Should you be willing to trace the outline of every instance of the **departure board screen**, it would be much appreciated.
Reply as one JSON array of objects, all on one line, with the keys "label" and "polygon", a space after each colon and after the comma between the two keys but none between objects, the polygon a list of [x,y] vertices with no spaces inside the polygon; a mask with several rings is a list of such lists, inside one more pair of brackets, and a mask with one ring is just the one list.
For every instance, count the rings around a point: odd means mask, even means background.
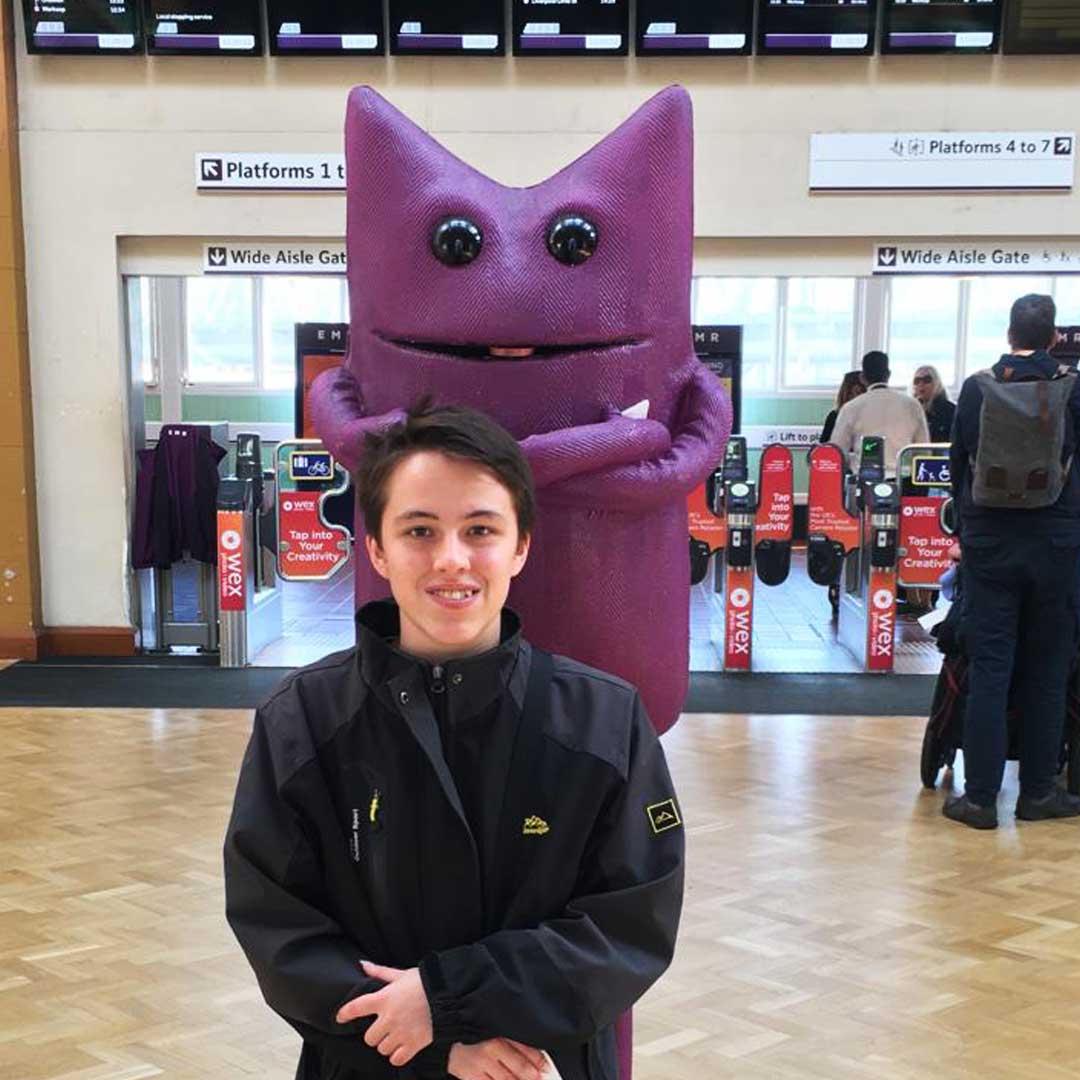
[{"label": "departure board screen", "polygon": [[750,52],[753,11],[753,0],[637,0],[636,48],[639,55],[693,55],[744,54]]},{"label": "departure board screen", "polygon": [[359,53],[370,54],[383,52],[383,25],[381,0],[267,0],[268,34],[271,53],[277,55],[334,55]]},{"label": "departure board screen", "polygon": [[766,54],[866,55],[873,51],[876,10],[876,0],[759,0],[758,17],[758,52]]},{"label": "departure board screen", "polygon": [[260,0],[145,0],[144,21],[148,52],[161,55],[262,55]]},{"label": "departure board screen", "polygon": [[629,50],[629,0],[513,0],[514,54],[522,56],[565,55],[627,55]]},{"label": "departure board screen", "polygon": [[996,51],[1002,5],[1001,0],[885,0],[882,52],[965,52],[984,53]]},{"label": "departure board screen", "polygon": [[392,54],[459,55],[503,55],[505,51],[505,0],[455,0],[449,3],[444,0],[389,0],[389,28],[390,50]]},{"label": "departure board screen", "polygon": [[1004,53],[1080,53],[1080,2],[1076,0],[1010,0],[1005,10]]},{"label": "departure board screen", "polygon": [[138,0],[23,0],[27,46],[29,53],[100,54],[132,54],[144,50]]}]

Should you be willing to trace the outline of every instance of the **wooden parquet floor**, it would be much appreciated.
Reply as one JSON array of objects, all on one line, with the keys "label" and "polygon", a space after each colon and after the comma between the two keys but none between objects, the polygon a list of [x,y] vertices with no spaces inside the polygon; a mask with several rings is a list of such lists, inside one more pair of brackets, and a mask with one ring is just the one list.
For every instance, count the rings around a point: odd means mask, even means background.
[{"label": "wooden parquet floor", "polygon": [[[960,1077],[1065,1079],[1080,1076],[1080,822],[1013,824],[1014,775],[1010,774],[999,832],[979,835],[940,817],[941,794],[921,792],[917,774],[921,719],[689,716],[664,738],[689,829],[688,891],[677,962],[636,1009],[637,1080]],[[245,712],[22,710],[0,710],[0,1076],[1,1080],[291,1079],[296,1055],[296,1038],[265,1006],[223,919],[220,844],[251,716]]]}]

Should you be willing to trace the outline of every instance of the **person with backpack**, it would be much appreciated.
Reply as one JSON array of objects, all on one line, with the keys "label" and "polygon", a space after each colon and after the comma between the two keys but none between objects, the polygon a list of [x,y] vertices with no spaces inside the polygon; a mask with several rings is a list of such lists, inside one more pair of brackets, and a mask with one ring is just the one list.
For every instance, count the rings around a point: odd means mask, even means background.
[{"label": "person with backpack", "polygon": [[1012,678],[1021,720],[1019,738],[1020,790],[1015,817],[1029,821],[1080,816],[1080,799],[1057,786],[1066,704],[1067,680],[1077,652],[1080,580],[1080,472],[1073,461],[1080,424],[1080,380],[1048,354],[1057,339],[1055,303],[1050,296],[1031,294],[1019,298],[1011,308],[1008,352],[990,369],[966,378],[959,397],[950,455],[952,488],[958,516],[964,578],[970,683],[964,726],[965,793],[945,801],[944,816],[977,829],[993,829],[999,824],[996,805],[1007,754],[1007,710]]},{"label": "person with backpack", "polygon": [[296,1080],[542,1080],[587,1080],[618,1075],[615,1024],[671,963],[681,908],[684,873],[684,824],[661,746],[636,689],[621,679],[529,645],[517,615],[505,606],[511,579],[525,568],[537,509],[531,472],[514,437],[475,409],[419,404],[399,422],[368,435],[356,477],[367,555],[394,598],[367,603],[357,614],[357,645],[290,675],[258,710],[240,774],[224,851],[227,916],[268,1002],[304,1039]]}]

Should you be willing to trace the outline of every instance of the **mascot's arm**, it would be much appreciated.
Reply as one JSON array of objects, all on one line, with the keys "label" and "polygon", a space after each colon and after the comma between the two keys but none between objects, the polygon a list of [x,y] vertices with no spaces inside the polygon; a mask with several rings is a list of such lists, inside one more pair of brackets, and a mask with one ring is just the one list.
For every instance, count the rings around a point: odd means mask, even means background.
[{"label": "mascot's arm", "polygon": [[[542,488],[569,478],[661,456],[671,449],[671,436],[664,425],[654,421],[636,421],[614,413],[607,421],[528,437],[520,443],[533,471],[536,488]],[[347,469],[354,470],[362,453],[364,435],[404,419],[404,410],[396,410],[376,416],[366,416],[358,384],[348,368],[340,367],[321,374],[312,385],[309,402],[314,423],[326,446]]]},{"label": "mascot's arm", "polygon": [[550,487],[545,494],[552,502],[618,512],[644,512],[664,502],[685,497],[706,478],[721,460],[732,422],[731,402],[718,380],[704,366],[698,365],[683,395],[670,448],[661,455],[571,478]]},{"label": "mascot's arm", "polygon": [[363,448],[363,440],[367,433],[377,431],[403,419],[405,415],[404,410],[396,410],[376,416],[366,416],[358,385],[352,374],[343,366],[322,373],[313,383],[310,391],[309,404],[314,425],[324,444],[341,464],[351,472],[357,467]]},{"label": "mascot's arm", "polygon": [[607,421],[527,437],[520,444],[533,472],[535,487],[539,490],[571,478],[628,465],[665,454],[671,449],[671,437],[666,427],[658,421],[629,419],[614,411]]}]

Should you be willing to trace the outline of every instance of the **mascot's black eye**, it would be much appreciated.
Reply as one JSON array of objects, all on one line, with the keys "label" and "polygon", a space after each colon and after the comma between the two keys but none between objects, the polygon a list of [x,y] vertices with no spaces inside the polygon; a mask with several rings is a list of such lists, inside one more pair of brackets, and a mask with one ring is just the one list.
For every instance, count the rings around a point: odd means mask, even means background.
[{"label": "mascot's black eye", "polygon": [[452,267],[463,266],[472,262],[479,254],[482,248],[483,238],[481,231],[474,223],[465,218],[454,217],[443,220],[436,228],[432,237],[432,249],[437,258],[446,265]]},{"label": "mascot's black eye", "polygon": [[549,250],[554,257],[566,265],[573,266],[582,264],[594,254],[598,241],[598,233],[595,225],[583,216],[571,214],[560,217],[552,225],[548,233],[547,242]]}]

